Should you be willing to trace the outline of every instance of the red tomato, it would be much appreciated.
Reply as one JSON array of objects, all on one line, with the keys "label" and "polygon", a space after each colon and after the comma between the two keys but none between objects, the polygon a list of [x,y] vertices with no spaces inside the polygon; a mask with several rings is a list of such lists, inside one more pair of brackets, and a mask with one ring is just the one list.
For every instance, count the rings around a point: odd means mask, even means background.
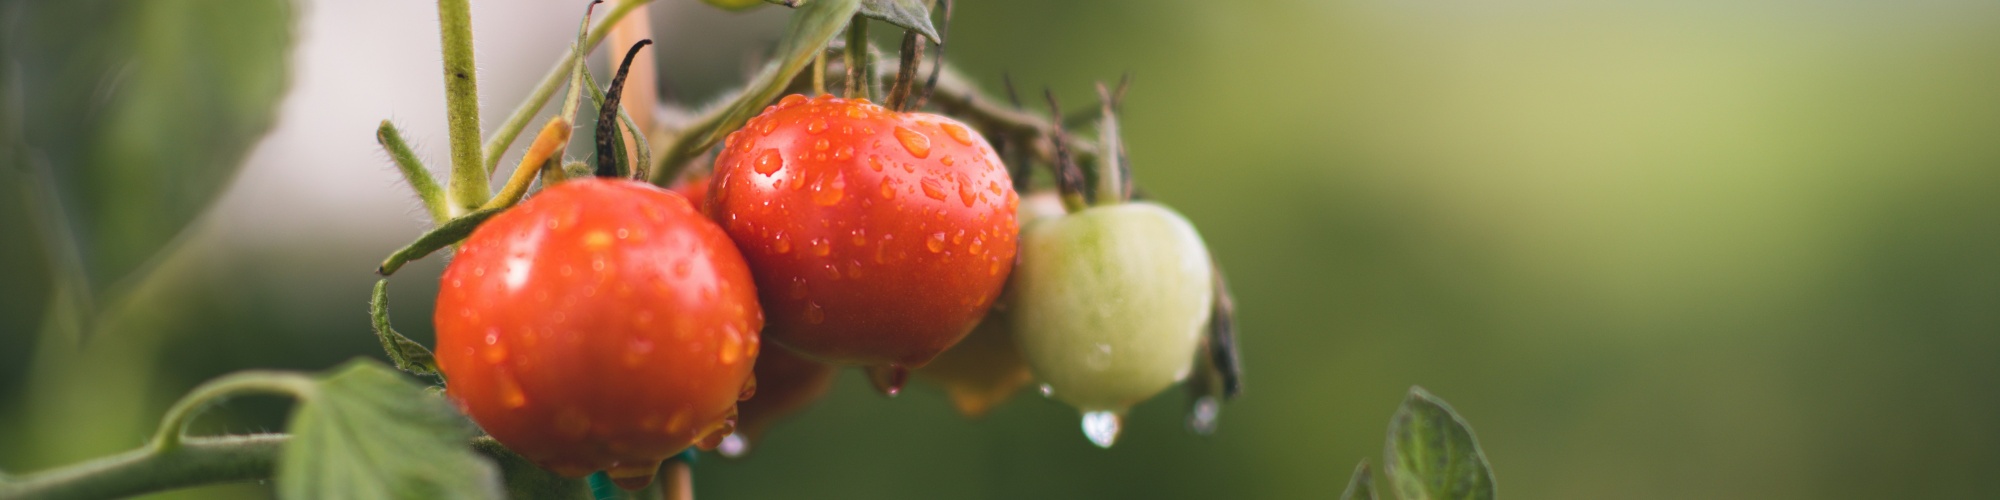
[{"label": "red tomato", "polygon": [[723,231],[694,210],[680,195],[633,181],[582,179],[557,184],[483,224],[468,238],[445,271],[435,311],[439,365],[448,379],[448,392],[468,415],[506,447],[552,471],[573,478],[604,469],[623,486],[636,487],[649,482],[660,461],[701,440],[711,445],[732,431],[738,398],[748,390],[763,321],[749,269]]},{"label": "red tomato", "polygon": [[836,375],[836,367],[809,359],[782,348],[769,348],[760,351],[754,371],[757,387],[754,395],[749,399],[739,403],[740,415],[736,431],[717,449],[726,456],[737,457],[748,452],[775,423],[810,406],[822,398],[831,387]]},{"label": "red tomato", "polygon": [[919,367],[964,337],[988,310],[1008,276],[1016,251],[1018,199],[1004,166],[991,146],[972,129],[950,118],[922,113],[897,113],[862,100],[792,95],[728,136],[716,161],[707,212],[723,225],[749,262],[768,315],[767,339],[821,360],[902,370]]},{"label": "red tomato", "polygon": [[688,177],[684,180],[673,185],[669,189],[685,197],[691,205],[699,209],[704,207],[710,184],[710,174],[697,174]]}]

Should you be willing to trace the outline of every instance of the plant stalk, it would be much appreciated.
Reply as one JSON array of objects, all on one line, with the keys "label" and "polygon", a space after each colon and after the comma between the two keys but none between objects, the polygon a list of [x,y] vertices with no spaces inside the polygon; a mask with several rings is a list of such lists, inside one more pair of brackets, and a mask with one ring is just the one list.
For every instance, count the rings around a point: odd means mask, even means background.
[{"label": "plant stalk", "polygon": [[[572,68],[581,60],[576,51],[566,48],[563,55],[531,92],[528,98],[517,106],[484,145],[485,170],[489,176],[495,169],[502,155],[556,91],[571,75]],[[606,37],[617,23],[633,11],[648,3],[652,0],[624,0],[607,13],[603,21],[590,31],[584,43],[583,53],[587,53]]]},{"label": "plant stalk", "polygon": [[452,161],[448,189],[454,212],[461,213],[475,209],[486,201],[489,195],[488,174],[484,168],[480,143],[480,119],[469,0],[438,0],[445,81],[449,132]]}]

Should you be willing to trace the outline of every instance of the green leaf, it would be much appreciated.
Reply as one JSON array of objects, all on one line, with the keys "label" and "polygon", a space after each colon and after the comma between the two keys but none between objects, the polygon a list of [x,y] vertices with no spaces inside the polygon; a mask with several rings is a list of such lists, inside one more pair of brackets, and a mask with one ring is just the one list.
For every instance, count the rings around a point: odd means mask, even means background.
[{"label": "green leaf", "polygon": [[662,164],[652,172],[651,182],[662,185],[673,180],[665,177],[678,173],[680,164],[703,154],[729,132],[736,130],[778,97],[787,86],[842,29],[859,8],[861,0],[813,0],[798,8],[791,17],[777,47],[777,64],[766,68],[718,114],[689,127],[684,135],[698,139],[677,141],[664,155]]},{"label": "green leaf", "polygon": [[386,290],[387,278],[378,281],[374,288],[370,304],[370,311],[374,332],[394,366],[400,370],[413,375],[433,377],[442,380],[443,376],[437,365],[433,352],[421,344],[410,339],[394,330],[390,323],[388,315]]},{"label": "green leaf", "polygon": [[1386,473],[1399,497],[1405,500],[1489,500],[1495,498],[1495,483],[1488,463],[1469,425],[1448,404],[1419,387],[1412,387],[1408,396],[1391,421],[1385,453]]},{"label": "green leaf", "polygon": [[1357,465],[1348,485],[1341,495],[1340,500],[1376,500],[1377,496],[1374,491],[1372,482],[1373,476],[1365,458],[1361,463]]},{"label": "green leaf", "polygon": [[505,210],[506,206],[473,211],[447,222],[419,237],[416,241],[392,254],[378,268],[377,273],[383,276],[391,275],[407,263],[424,257],[444,247],[463,240],[474,230],[489,218]]},{"label": "green leaf", "polygon": [[881,20],[923,34],[935,43],[942,40],[932,23],[928,3],[922,0],[863,0],[859,13],[865,16]]},{"label": "green leaf", "polygon": [[456,414],[443,399],[376,362],[358,359],[319,381],[316,392],[301,399],[288,426],[294,437],[281,454],[276,475],[278,497],[289,499],[481,499],[502,498],[500,478],[494,464],[473,450],[469,442],[474,433],[468,422]]},{"label": "green leaf", "polygon": [[7,17],[0,20],[0,72],[0,103],[0,166],[19,169],[37,178],[45,247],[63,253],[54,258],[67,268],[62,274],[83,297],[83,307],[71,308],[77,320],[97,314],[88,304],[114,302],[167,252],[233,176],[252,145],[269,129],[287,84],[286,55],[293,38],[291,2],[283,0],[82,0],[58,2],[7,2]]}]

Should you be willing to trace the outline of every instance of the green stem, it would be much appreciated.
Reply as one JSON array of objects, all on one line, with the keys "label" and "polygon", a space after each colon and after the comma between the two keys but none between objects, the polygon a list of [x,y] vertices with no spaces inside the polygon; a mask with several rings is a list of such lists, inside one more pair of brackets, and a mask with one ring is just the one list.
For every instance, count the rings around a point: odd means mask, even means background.
[{"label": "green stem", "polygon": [[[503,152],[508,148],[555,92],[571,76],[571,70],[580,59],[576,50],[565,50],[564,54],[531,92],[528,98],[518,105],[484,145],[485,170],[489,176],[494,171]],[[648,4],[652,0],[625,0],[608,12],[600,23],[590,31],[583,44],[584,48],[581,52],[586,54],[606,37],[616,23],[636,8]]]},{"label": "green stem", "polygon": [[165,451],[148,447],[22,477],[0,484],[0,497],[18,500],[53,500],[119,498],[205,484],[267,478],[273,475],[277,455],[290,437],[282,434],[255,434],[251,435],[186,439],[174,449]]},{"label": "green stem", "polygon": [[482,205],[489,195],[489,182],[484,167],[480,145],[480,119],[469,0],[438,0],[438,6],[445,81],[451,154],[451,175],[448,187],[453,209],[459,212],[470,211]]},{"label": "green stem", "polygon": [[868,17],[858,14],[853,16],[848,27],[845,48],[845,61],[847,70],[846,81],[846,97],[874,100],[875,73],[871,70],[874,66],[868,35]]},{"label": "green stem", "polygon": [[119,454],[0,482],[0,499],[88,499],[124,497],[157,491],[211,483],[271,477],[276,459],[287,437],[279,433],[220,437],[187,437],[184,433],[189,423],[211,404],[226,397],[246,393],[284,394],[300,398],[310,398],[318,389],[308,376],[283,372],[253,371],[227,375],[196,387],[169,409],[152,441],[147,446]]},{"label": "green stem", "polygon": [[403,138],[398,128],[390,120],[384,120],[378,129],[377,140],[389,153],[406,181],[416,193],[433,219],[433,223],[441,223],[450,219],[450,211],[444,198],[444,194],[430,173]]}]

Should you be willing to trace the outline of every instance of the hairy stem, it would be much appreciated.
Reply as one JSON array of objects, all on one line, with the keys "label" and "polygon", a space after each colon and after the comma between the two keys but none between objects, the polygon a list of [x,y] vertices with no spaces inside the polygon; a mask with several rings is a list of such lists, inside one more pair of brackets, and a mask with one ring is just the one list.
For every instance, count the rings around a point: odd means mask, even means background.
[{"label": "hairy stem", "polygon": [[119,498],[198,485],[269,478],[273,475],[276,459],[289,437],[282,434],[255,434],[239,436],[188,438],[169,451],[148,447],[17,478],[10,482],[0,483],[0,497],[21,500],[53,500]]},{"label": "hairy stem", "polygon": [[441,223],[450,219],[450,211],[442,190],[430,173],[403,138],[399,129],[389,120],[384,120],[378,129],[377,138],[379,143],[389,154],[406,181],[421,200],[434,223]]},{"label": "hairy stem", "polygon": [[846,79],[845,97],[874,100],[875,74],[872,70],[874,66],[868,34],[868,17],[858,14],[853,16],[847,29],[845,49]]},{"label": "hairy stem", "polygon": [[484,203],[489,195],[487,172],[484,167],[480,145],[480,119],[469,0],[438,0],[445,81],[451,156],[451,174],[448,188],[453,209],[459,212],[472,210]]},{"label": "hairy stem", "polygon": [[[494,171],[503,152],[508,148],[555,92],[571,75],[571,70],[581,59],[576,51],[565,49],[564,54],[531,92],[528,98],[518,105],[484,145],[485,170],[489,175]],[[640,7],[648,4],[652,0],[624,0],[606,14],[604,20],[589,32],[583,44],[584,48],[581,52],[586,54],[608,35],[612,27],[629,14]]]}]

